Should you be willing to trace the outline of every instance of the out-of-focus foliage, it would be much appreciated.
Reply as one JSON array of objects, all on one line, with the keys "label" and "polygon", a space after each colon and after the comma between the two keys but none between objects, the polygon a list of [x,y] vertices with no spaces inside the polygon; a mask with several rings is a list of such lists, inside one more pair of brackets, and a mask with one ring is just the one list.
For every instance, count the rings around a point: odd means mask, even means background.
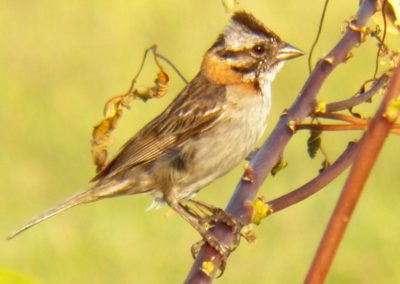
[{"label": "out-of-focus foliage", "polygon": [[[199,69],[203,53],[210,47],[229,18],[220,1],[211,0],[197,1],[158,0],[150,1],[26,1],[2,0],[0,12],[0,32],[2,36],[0,48],[0,123],[2,132],[0,138],[0,235],[4,235],[29,218],[64,198],[88,187],[87,181],[96,173],[90,155],[91,129],[102,117],[101,109],[108,98],[124,91],[140,64],[144,50],[153,44],[157,44],[160,52],[174,62],[188,79],[194,77]],[[78,207],[50,220],[9,242],[0,241],[0,267],[20,273],[39,283],[180,283],[191,266],[190,246],[200,238],[185,222],[166,208],[156,211],[144,212],[151,199],[143,195],[108,200]],[[368,283],[372,278],[384,283],[399,283],[400,277],[398,251],[400,247],[399,192],[399,137],[390,137],[386,144],[352,220],[328,278],[328,283]],[[253,244],[242,243],[229,260],[220,283],[301,283],[310,263],[344,179],[343,176],[312,198],[264,220],[255,230],[257,241]],[[236,9],[245,8],[293,45],[307,51],[316,34],[322,1],[272,1],[242,0]],[[323,157],[318,153],[312,161],[306,151],[307,132],[298,132],[283,155],[290,165],[266,181],[260,193],[268,200],[283,194],[307,181],[317,174]],[[334,72],[322,89],[319,99],[327,103],[351,96],[375,71],[376,42],[368,41],[353,52],[354,57]],[[132,101],[132,111],[125,111],[109,153],[115,153],[121,145],[168,104],[184,85],[167,65],[166,72],[171,75],[169,95],[160,100]],[[295,98],[308,74],[306,57],[287,63],[273,84],[273,105],[268,131],[272,129],[280,114]],[[339,27],[358,9],[357,1],[340,0],[330,3],[320,41],[314,53],[314,59],[327,52],[341,36]],[[243,170],[242,164],[235,170],[197,195],[202,200],[224,207]],[[359,133],[324,133],[323,146],[332,159],[344,148],[348,140],[359,137]],[[139,85],[151,85],[158,68],[148,64]],[[354,111],[373,114],[380,96],[369,105],[358,108]],[[388,33],[387,41],[400,46],[399,38]]]},{"label": "out-of-focus foliage", "polygon": [[4,283],[4,284],[8,283],[17,284],[36,284],[36,282],[23,275],[20,273],[14,271],[8,270],[0,269],[0,283]]}]

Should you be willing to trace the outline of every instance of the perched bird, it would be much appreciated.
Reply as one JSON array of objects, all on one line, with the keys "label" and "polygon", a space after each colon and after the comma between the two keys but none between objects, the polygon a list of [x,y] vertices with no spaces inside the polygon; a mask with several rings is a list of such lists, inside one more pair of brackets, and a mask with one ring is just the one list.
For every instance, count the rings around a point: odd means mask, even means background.
[{"label": "perched bird", "polygon": [[131,194],[147,193],[153,196],[155,206],[166,203],[194,227],[204,237],[207,232],[198,216],[185,205],[181,201],[190,200],[201,189],[239,164],[251,151],[265,129],[271,105],[271,84],[284,61],[303,55],[302,51],[288,44],[247,12],[239,11],[234,14],[227,26],[204,56],[200,71],[165,110],[131,138],[114,158],[91,181],[95,183],[91,188],[77,194],[33,219],[7,237],[10,239],[36,224],[54,215],[79,204],[92,202],[105,198]]}]

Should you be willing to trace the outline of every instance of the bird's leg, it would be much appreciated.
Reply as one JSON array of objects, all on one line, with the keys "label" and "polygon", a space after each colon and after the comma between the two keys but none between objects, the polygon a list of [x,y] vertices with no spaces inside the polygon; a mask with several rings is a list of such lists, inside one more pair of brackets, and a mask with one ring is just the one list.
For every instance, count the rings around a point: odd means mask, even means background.
[{"label": "bird's leg", "polygon": [[194,228],[198,231],[201,236],[202,234],[202,236],[206,234],[207,230],[206,226],[205,226],[199,222],[199,219],[197,213],[191,209],[179,203],[173,203],[168,205],[177,213],[187,222]]},{"label": "bird's leg", "polygon": [[201,212],[207,211],[211,213],[200,219],[200,223],[201,222],[207,223],[211,225],[215,225],[217,221],[220,221],[224,223],[232,229],[232,233],[240,238],[240,231],[243,224],[241,224],[237,220],[227,213],[222,209],[217,207],[198,200],[190,199],[189,202],[196,206]]},{"label": "bird's leg", "polygon": [[[194,244],[191,249],[192,255],[195,258],[199,252],[204,243],[208,243],[212,247],[216,249],[221,256],[220,274],[218,277],[222,276],[224,272],[228,255],[238,247],[240,241],[242,224],[222,209],[212,205],[197,200],[192,199],[187,200],[196,207],[204,216],[199,216],[199,222],[207,225],[210,227],[214,227],[219,220],[231,228],[234,238],[232,246],[223,245],[223,251],[221,251],[221,244],[219,240],[214,235],[210,234],[204,235],[202,240]],[[218,250],[215,245],[215,244],[218,244]]]},{"label": "bird's leg", "polygon": [[220,208],[217,207],[198,200],[190,199],[189,201],[196,206],[199,210],[204,209],[210,212],[212,214],[205,217],[199,222],[206,222],[211,225],[215,225],[219,221],[223,222],[227,226],[231,227],[232,233],[235,237],[234,245],[235,247],[239,244],[240,236],[240,231],[244,224],[242,224],[237,220]]},{"label": "bird's leg", "polygon": [[[220,208],[217,207],[198,200],[191,199],[187,200],[199,209],[198,210],[204,213],[205,215],[204,217],[200,217],[199,221],[204,224],[208,224],[208,226],[213,227],[219,220],[231,228],[234,237],[233,244],[228,251],[230,252],[236,249],[239,244],[241,235],[241,228],[244,226],[230,215]],[[192,246],[192,254],[196,255],[204,242],[201,241]],[[205,212],[207,211],[209,212],[208,216]]]},{"label": "bird's leg", "polygon": [[[205,242],[207,243],[219,253],[220,253],[223,258],[226,258],[230,251],[228,247],[220,242],[214,235],[209,232],[209,224],[201,221],[202,217],[195,212],[195,211],[180,203],[170,203],[170,207],[176,212],[194,228],[199,232]],[[194,248],[196,245],[191,250],[195,256],[196,249]]]},{"label": "bird's leg", "polygon": [[205,212],[201,211],[200,213],[196,211],[196,210],[185,204],[180,203],[180,205],[186,212],[187,213],[193,217],[193,218],[197,219],[198,222],[201,223],[200,220],[204,217],[201,214],[205,215]]}]

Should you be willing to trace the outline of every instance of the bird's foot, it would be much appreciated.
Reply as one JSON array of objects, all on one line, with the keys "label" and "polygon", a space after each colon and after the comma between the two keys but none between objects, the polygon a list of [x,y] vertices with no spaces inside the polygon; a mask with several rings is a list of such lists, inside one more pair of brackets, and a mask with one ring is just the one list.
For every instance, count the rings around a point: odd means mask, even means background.
[{"label": "bird's foot", "polygon": [[191,248],[191,252],[194,259],[196,258],[202,247],[206,243],[215,250],[217,251],[220,256],[221,260],[220,259],[221,262],[219,267],[220,273],[217,277],[218,278],[222,276],[225,270],[228,256],[232,250],[230,247],[220,242],[220,240],[210,233],[209,235],[207,235],[203,236],[203,239],[195,243]]},{"label": "bird's foot", "polygon": [[[223,210],[217,207],[192,199],[188,201],[190,201],[203,215],[198,214],[199,225],[200,223],[206,229],[204,233],[200,233],[203,239],[195,244],[191,247],[191,251],[193,258],[196,258],[202,246],[206,243],[220,254],[221,258],[220,272],[219,278],[223,273],[226,266],[226,262],[229,254],[237,248],[239,244],[241,236],[241,228],[244,226],[240,222]],[[231,228],[234,238],[231,245],[228,245],[222,242],[210,229],[214,227],[218,222],[221,222],[227,226]],[[193,213],[193,209],[191,212]]]},{"label": "bird's foot", "polygon": [[217,207],[197,200],[192,199],[188,201],[190,201],[199,211],[203,212],[204,216],[198,216],[199,223],[209,228],[214,227],[219,221],[230,227],[234,236],[233,247],[231,251],[235,249],[239,245],[241,234],[241,230],[244,225],[239,222],[239,221],[229,214],[222,209]]}]

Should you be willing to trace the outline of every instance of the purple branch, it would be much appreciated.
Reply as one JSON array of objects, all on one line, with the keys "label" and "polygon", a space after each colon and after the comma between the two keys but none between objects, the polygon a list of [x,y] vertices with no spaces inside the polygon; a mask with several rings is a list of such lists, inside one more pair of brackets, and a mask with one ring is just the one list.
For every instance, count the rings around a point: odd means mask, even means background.
[{"label": "purple branch", "polygon": [[320,190],[328,184],[343,172],[352,162],[357,148],[357,144],[353,142],[350,142],[347,148],[333,164],[326,169],[319,175],[313,179],[297,189],[291,192],[273,200],[267,202],[265,203],[269,206],[272,213],[275,213],[306,199]]},{"label": "purple branch", "polygon": [[[314,107],[317,94],[326,78],[337,64],[344,62],[349,52],[356,44],[360,43],[361,36],[359,31],[354,28],[364,26],[375,10],[375,1],[371,0],[365,0],[361,6],[357,14],[357,19],[352,22],[352,28],[349,27],[339,42],[325,58],[319,61],[315,68],[306,82],[300,94],[287,113],[281,116],[278,123],[269,137],[264,143],[255,156],[251,163],[253,170],[253,182],[244,181],[243,179],[239,182],[231,199],[225,210],[229,214],[242,223],[246,224],[250,222],[251,210],[246,205],[248,201],[253,201],[261,185],[271,170],[277,162],[281,153],[288,143],[293,134],[288,126],[291,121],[298,123],[310,114]],[[190,272],[184,283],[211,283],[221,264],[221,255],[206,243],[201,249],[194,263]],[[213,233],[221,242],[229,247],[232,243],[234,239],[231,229],[223,223],[218,223],[212,230]],[[206,275],[201,269],[204,262],[212,262],[214,268],[210,275]]]},{"label": "purple branch", "polygon": [[367,101],[388,81],[389,77],[387,74],[383,74],[380,78],[376,80],[371,88],[371,89],[366,92],[362,93],[357,96],[341,101],[336,102],[327,104],[326,107],[326,112],[333,112],[352,108],[359,104],[363,103]]}]

